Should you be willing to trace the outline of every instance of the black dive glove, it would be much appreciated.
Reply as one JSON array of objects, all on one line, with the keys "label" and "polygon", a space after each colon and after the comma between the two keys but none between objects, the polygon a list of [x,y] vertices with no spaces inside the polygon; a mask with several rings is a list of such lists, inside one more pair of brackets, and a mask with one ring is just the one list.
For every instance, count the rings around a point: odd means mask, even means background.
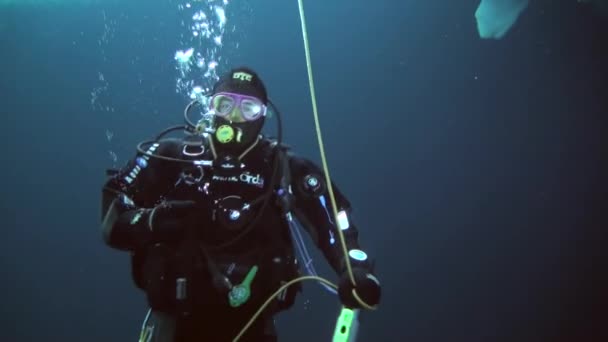
[{"label": "black dive glove", "polygon": [[354,288],[347,270],[341,275],[339,284],[338,293],[342,304],[347,307],[353,309],[360,309],[362,307],[354,296],[353,293],[353,289],[361,300],[369,306],[374,306],[379,303],[381,295],[381,288],[379,282],[375,276],[371,274],[366,270],[361,268],[352,268],[352,269],[356,284],[356,288]]},{"label": "black dive glove", "polygon": [[160,242],[168,242],[179,241],[184,235],[186,227],[193,219],[197,212],[197,204],[193,201],[165,201],[155,207],[150,209],[146,208],[133,208],[119,218],[112,230],[109,244],[116,248],[131,250],[141,247]]},{"label": "black dive glove", "polygon": [[196,209],[196,203],[193,201],[187,201],[173,200],[163,202],[147,212],[147,226],[156,240],[163,241],[175,240],[182,236],[185,229],[186,221],[185,219],[193,215]]}]

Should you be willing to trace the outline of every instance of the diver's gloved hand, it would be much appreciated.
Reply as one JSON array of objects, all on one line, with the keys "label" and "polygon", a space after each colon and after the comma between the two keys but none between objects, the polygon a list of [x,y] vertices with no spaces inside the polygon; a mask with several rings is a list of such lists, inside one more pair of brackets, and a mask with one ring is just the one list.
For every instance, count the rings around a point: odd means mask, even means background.
[{"label": "diver's gloved hand", "polygon": [[381,295],[381,289],[380,284],[377,278],[366,270],[362,268],[352,268],[353,274],[355,279],[356,289],[353,285],[351,281],[347,270],[341,275],[338,290],[339,297],[343,305],[352,309],[360,309],[362,307],[353,294],[353,289],[359,298],[365,303],[370,306],[375,306],[379,303]]},{"label": "diver's gloved hand", "polygon": [[187,219],[196,213],[197,207],[196,202],[192,201],[174,200],[169,201],[165,201],[148,211],[147,216],[147,223],[148,227],[154,236],[154,240],[163,241],[175,240],[183,235],[186,223],[185,220]]},{"label": "diver's gloved hand", "polygon": [[107,238],[109,244],[115,248],[127,250],[132,250],[161,242],[167,242],[178,241],[183,238],[187,228],[197,217],[198,210],[197,205],[194,201],[166,201],[153,208],[139,208],[127,202],[122,210],[126,210],[116,221],[113,225]]}]

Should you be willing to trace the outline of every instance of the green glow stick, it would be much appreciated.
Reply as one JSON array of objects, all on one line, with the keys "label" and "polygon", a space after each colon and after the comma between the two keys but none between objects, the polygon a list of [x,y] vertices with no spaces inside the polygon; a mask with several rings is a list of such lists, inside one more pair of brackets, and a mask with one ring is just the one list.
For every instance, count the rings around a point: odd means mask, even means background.
[{"label": "green glow stick", "polygon": [[354,342],[356,339],[357,332],[359,324],[358,320],[359,310],[353,310],[342,306],[342,309],[337,321],[335,329],[333,338],[332,342]]},{"label": "green glow stick", "polygon": [[241,284],[233,287],[229,293],[229,302],[232,307],[237,307],[245,303],[249,299],[251,291],[250,289],[250,285],[254,278],[256,274],[258,269],[257,264],[250,269],[250,270]]}]

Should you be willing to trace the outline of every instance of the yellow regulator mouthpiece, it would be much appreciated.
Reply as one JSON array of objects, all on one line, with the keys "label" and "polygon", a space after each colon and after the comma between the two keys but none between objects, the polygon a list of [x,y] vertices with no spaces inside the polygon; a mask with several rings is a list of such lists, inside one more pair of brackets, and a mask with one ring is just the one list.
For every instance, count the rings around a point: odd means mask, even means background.
[{"label": "yellow regulator mouthpiece", "polygon": [[231,126],[227,125],[221,125],[216,131],[216,137],[219,142],[224,144],[229,142],[233,140],[234,136],[235,135],[234,130]]}]

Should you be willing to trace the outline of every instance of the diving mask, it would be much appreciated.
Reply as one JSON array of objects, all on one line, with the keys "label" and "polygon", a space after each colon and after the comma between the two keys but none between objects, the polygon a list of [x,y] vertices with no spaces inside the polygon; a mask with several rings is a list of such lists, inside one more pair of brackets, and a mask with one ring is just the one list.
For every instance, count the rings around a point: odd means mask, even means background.
[{"label": "diving mask", "polygon": [[209,102],[210,109],[213,111],[216,116],[229,120],[228,118],[231,114],[235,107],[239,107],[242,117],[246,121],[254,121],[266,115],[267,108],[261,100],[255,97],[251,96],[227,92],[221,92],[212,96]]}]

